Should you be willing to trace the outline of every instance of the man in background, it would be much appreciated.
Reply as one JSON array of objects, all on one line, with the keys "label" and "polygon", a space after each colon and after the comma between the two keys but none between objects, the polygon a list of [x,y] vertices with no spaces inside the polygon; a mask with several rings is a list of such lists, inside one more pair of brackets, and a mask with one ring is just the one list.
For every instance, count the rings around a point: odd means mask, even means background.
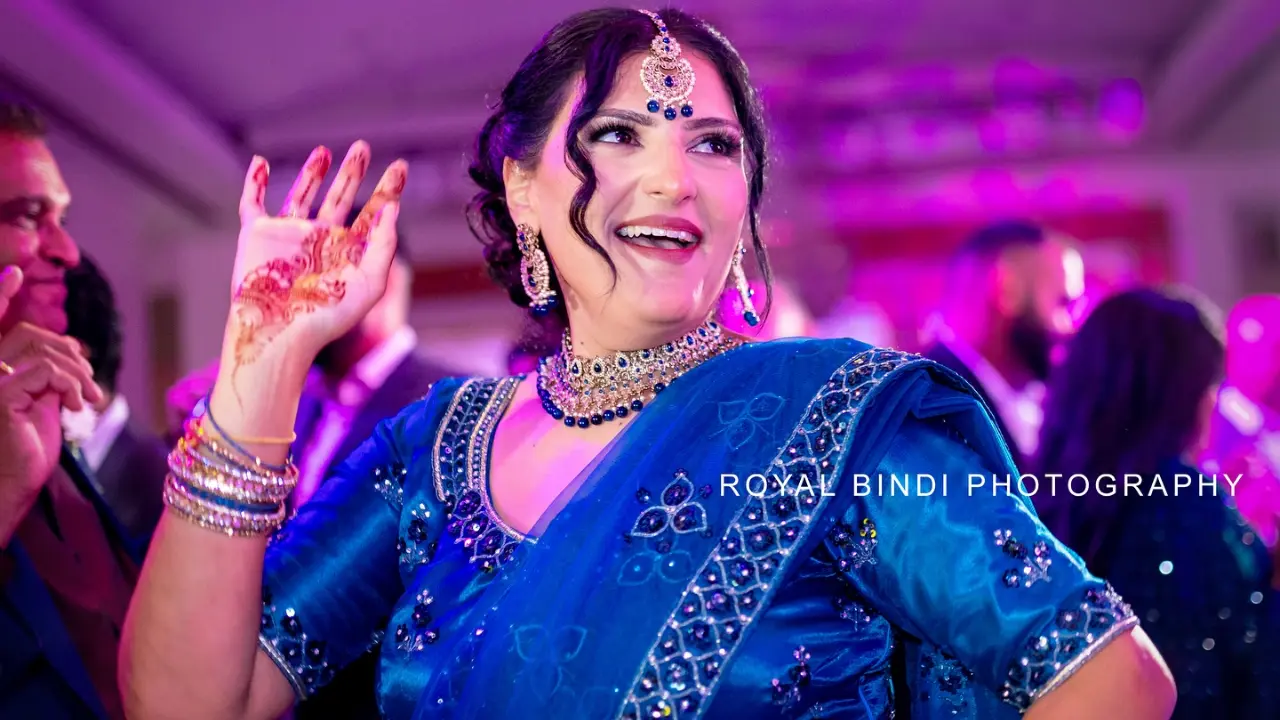
[{"label": "man in background", "polygon": [[1232,502],[1268,546],[1274,547],[1280,534],[1280,295],[1255,295],[1240,301],[1229,313],[1227,324],[1225,383],[1220,390],[1209,428],[1207,448],[1201,460],[1205,472],[1242,476],[1234,489]]},{"label": "man in background", "polygon": [[0,718],[124,718],[116,677],[120,634],[141,557],[131,554],[124,532],[78,462],[62,443],[60,409],[80,402],[59,391],[52,379],[75,380],[85,401],[95,402],[102,397],[76,342],[67,337],[66,273],[80,263],[80,251],[64,225],[72,197],[45,139],[45,127],[38,113],[21,103],[0,99],[0,278],[0,399]]},{"label": "man in background", "polygon": [[167,472],[168,447],[164,440],[143,428],[133,420],[127,400],[117,387],[122,364],[123,338],[120,318],[111,285],[91,258],[82,254],[80,264],[66,272],[68,335],[79,340],[92,367],[95,381],[104,392],[104,398],[86,412],[90,424],[84,437],[77,439],[75,448],[99,491],[129,534],[144,550],[163,511],[163,486]]},{"label": "man in background", "polygon": [[1066,239],[1030,222],[1008,221],[989,225],[972,234],[951,258],[944,302],[930,328],[935,343],[923,354],[958,373],[973,386],[990,408],[1017,467],[1023,468],[1027,457],[1035,452],[1042,416],[1041,403],[1055,348],[1073,330],[1070,308],[1084,290],[1083,264],[1079,254]]}]

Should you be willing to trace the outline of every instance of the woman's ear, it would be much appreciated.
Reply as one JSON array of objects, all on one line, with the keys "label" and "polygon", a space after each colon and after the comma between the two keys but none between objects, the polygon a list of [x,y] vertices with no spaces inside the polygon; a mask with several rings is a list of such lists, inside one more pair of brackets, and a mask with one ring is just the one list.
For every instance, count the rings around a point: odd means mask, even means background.
[{"label": "woman's ear", "polygon": [[503,160],[503,175],[508,210],[515,223],[536,226],[536,200],[533,187],[533,179],[532,174],[526,171],[514,160],[508,157]]}]

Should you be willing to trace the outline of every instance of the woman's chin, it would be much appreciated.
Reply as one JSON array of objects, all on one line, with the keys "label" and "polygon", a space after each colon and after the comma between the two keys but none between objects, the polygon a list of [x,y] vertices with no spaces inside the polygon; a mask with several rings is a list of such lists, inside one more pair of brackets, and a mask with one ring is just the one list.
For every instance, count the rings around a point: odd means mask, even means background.
[{"label": "woman's chin", "polygon": [[647,325],[671,328],[682,328],[692,326],[706,319],[711,308],[704,308],[692,297],[673,297],[669,295],[660,295],[656,293],[648,296],[637,304],[637,318]]}]

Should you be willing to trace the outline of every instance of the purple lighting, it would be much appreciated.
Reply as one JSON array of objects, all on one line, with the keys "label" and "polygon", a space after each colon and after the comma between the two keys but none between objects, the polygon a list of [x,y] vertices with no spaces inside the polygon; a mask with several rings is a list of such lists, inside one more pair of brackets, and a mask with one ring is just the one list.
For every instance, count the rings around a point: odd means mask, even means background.
[{"label": "purple lighting", "polygon": [[1097,111],[1100,128],[1105,136],[1111,139],[1122,141],[1134,139],[1141,131],[1145,120],[1145,103],[1141,86],[1137,81],[1130,79],[1119,79],[1111,82],[1102,88],[1098,100]]}]

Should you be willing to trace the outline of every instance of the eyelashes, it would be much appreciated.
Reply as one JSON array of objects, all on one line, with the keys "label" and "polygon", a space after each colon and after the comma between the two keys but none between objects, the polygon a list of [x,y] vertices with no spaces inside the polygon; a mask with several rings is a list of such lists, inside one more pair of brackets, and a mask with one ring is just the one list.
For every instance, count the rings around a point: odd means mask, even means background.
[{"label": "eyelashes", "polygon": [[[634,126],[612,119],[589,129],[586,134],[592,144],[612,144],[639,145],[638,134]],[[732,158],[738,157],[742,151],[743,141],[730,132],[715,130],[700,136],[695,147],[707,146],[706,153]]]}]

